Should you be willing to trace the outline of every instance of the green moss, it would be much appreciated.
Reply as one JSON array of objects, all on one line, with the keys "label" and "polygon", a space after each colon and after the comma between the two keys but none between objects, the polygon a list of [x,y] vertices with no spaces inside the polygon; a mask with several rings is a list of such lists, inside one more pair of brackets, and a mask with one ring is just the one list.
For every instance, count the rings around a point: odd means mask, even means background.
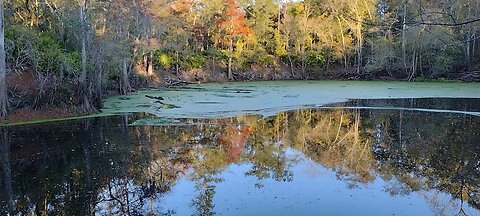
[{"label": "green moss", "polygon": [[181,107],[171,104],[162,104],[162,107],[165,109],[170,109],[179,108]]}]

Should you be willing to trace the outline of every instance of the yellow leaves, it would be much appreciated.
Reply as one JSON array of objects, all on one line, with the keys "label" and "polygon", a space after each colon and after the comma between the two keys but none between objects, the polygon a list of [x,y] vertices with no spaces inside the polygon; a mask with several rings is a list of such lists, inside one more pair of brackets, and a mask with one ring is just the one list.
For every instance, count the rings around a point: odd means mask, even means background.
[{"label": "yellow leaves", "polygon": [[469,199],[469,195],[464,189],[461,193],[461,199],[464,201],[468,201]]},{"label": "yellow leaves", "polygon": [[240,57],[240,56],[244,49],[245,42],[241,40],[237,40],[239,41],[236,41],[235,46],[234,54],[236,58]]},{"label": "yellow leaves", "polygon": [[333,111],[320,111],[306,112],[300,111],[295,113],[295,125],[290,132],[296,134],[294,147],[300,150],[307,149],[302,152],[309,155],[314,160],[320,162],[328,167],[338,169],[341,175],[349,176],[353,181],[367,183],[375,178],[371,175],[374,164],[374,159],[370,148],[372,141],[361,137],[359,127],[360,123],[359,114],[355,112],[337,110]]},{"label": "yellow leaves", "polygon": [[171,68],[173,60],[171,59],[169,55],[165,53],[162,53],[157,56],[158,59],[157,59],[160,64],[165,68]]}]

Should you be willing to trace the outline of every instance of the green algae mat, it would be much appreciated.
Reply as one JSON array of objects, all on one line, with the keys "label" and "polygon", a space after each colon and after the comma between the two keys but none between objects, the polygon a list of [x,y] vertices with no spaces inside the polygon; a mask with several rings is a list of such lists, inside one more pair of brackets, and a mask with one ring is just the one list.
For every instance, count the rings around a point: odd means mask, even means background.
[{"label": "green algae mat", "polygon": [[[140,91],[129,95],[110,97],[105,102],[102,111],[105,115],[127,113],[134,113],[143,112],[166,118],[219,118],[230,117],[245,114],[259,114],[265,116],[271,116],[282,111],[320,107],[340,102],[345,102],[351,99],[391,99],[414,98],[480,98],[480,84],[474,83],[416,83],[372,81],[268,81],[266,82],[246,82],[201,84],[182,87],[152,89]],[[462,112],[462,110],[451,110],[457,112]],[[165,100],[155,99],[159,97]]]}]

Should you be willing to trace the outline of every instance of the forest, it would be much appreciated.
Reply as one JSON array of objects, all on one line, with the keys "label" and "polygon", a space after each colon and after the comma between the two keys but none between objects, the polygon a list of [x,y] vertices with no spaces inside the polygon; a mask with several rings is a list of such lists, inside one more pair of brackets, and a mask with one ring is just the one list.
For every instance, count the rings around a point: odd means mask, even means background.
[{"label": "forest", "polygon": [[292,79],[393,80],[415,81],[442,80],[480,81],[480,45],[478,41],[480,30],[480,0],[456,0],[452,1],[426,0],[249,0],[55,0],[0,0],[0,104],[0,114],[5,119],[9,113],[27,118],[37,115],[32,110],[48,110],[58,116],[96,112],[102,105],[102,100],[107,96],[117,94],[127,94],[140,88],[206,82]]}]

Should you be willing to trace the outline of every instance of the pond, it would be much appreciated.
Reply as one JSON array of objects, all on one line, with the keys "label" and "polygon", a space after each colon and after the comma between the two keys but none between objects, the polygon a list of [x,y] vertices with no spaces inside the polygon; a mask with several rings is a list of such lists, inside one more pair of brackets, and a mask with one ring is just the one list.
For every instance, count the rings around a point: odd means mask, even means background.
[{"label": "pond", "polygon": [[[480,98],[453,98],[454,94],[467,94],[470,90],[461,89],[456,93],[449,92],[445,97],[362,99],[341,100],[336,98],[327,104],[312,98],[312,105],[301,104],[270,107],[253,107],[243,114],[233,115],[243,110],[232,106],[215,117],[212,110],[199,110],[195,112],[183,112],[187,117],[172,118],[169,114],[161,115],[161,111],[181,110],[186,103],[153,111],[29,125],[20,125],[1,128],[0,169],[0,214],[26,215],[30,214],[75,215],[326,215],[480,215]],[[194,92],[213,93],[206,90],[183,88],[174,92]],[[161,103],[171,103],[169,92],[161,92],[164,98]],[[152,95],[153,90],[130,96]],[[222,106],[215,103],[200,103],[201,106]],[[217,93],[221,94],[255,94],[251,93],[237,93],[238,89],[233,93]],[[151,104],[160,104],[155,100]]]}]

